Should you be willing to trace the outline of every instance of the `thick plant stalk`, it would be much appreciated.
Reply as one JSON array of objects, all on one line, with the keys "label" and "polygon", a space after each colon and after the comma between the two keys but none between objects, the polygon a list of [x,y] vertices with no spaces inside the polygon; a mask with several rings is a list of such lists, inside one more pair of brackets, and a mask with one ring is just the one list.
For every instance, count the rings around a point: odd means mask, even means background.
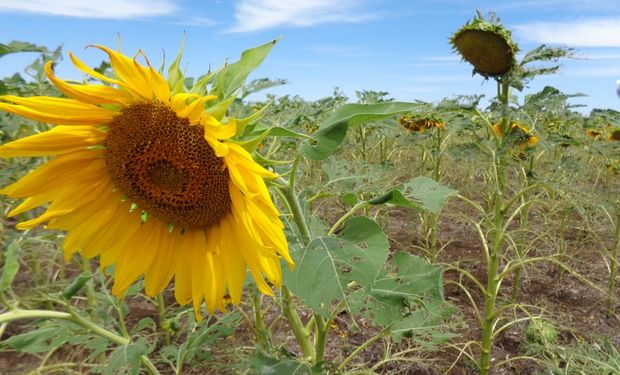
[{"label": "thick plant stalk", "polygon": [[[500,253],[504,235],[504,209],[510,205],[504,206],[503,195],[506,177],[505,174],[504,161],[500,152],[493,155],[494,172],[496,187],[494,198],[493,235],[492,243],[486,255],[487,273],[487,284],[485,294],[485,305],[482,326],[481,354],[479,363],[480,375],[488,375],[491,367],[491,351],[493,343],[493,335],[497,318],[496,302],[501,282],[501,278],[499,272]],[[505,83],[498,82],[498,95],[502,104],[502,134],[506,134],[506,131],[509,125],[509,109],[508,105],[509,85]],[[496,136],[496,145],[498,152],[503,146],[503,140]]]}]

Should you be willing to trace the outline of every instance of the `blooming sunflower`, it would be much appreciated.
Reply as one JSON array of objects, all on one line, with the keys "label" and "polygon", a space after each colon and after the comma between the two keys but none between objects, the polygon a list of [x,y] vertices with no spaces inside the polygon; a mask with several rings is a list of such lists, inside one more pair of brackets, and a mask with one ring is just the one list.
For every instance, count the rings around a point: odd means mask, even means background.
[{"label": "blooming sunflower", "polygon": [[444,129],[445,125],[442,120],[434,116],[425,117],[409,116],[403,116],[399,118],[399,123],[406,129],[411,132],[416,132],[423,133],[427,129],[434,129],[432,128]]},{"label": "blooming sunflower", "polygon": [[197,315],[203,299],[209,311],[224,310],[227,300],[239,304],[248,268],[260,292],[273,295],[269,282],[279,288],[281,281],[281,258],[293,267],[279,214],[270,197],[264,178],[276,178],[275,174],[258,165],[246,150],[230,139],[236,134],[236,121],[230,118],[226,123],[205,111],[205,103],[218,98],[191,93],[172,93],[168,83],[146,60],[146,65],[103,46],[93,46],[108,54],[116,78],[111,78],[91,69],[72,54],[71,59],[78,69],[109,85],[69,83],[55,76],[50,61],[45,66],[46,77],[69,98],[0,96],[0,109],[20,116],[56,125],[50,130],[0,146],[0,157],[51,156],[50,160],[11,185],[0,190],[1,194],[25,200],[8,214],[12,216],[48,203],[46,210],[38,217],[19,223],[17,229],[28,229],[44,223],[50,228],[68,231],[63,246],[66,261],[76,252],[87,258],[99,256],[101,269],[115,264],[113,294],[120,296],[143,274],[145,293],[152,296],[161,292],[174,277],[176,300],[181,304],[192,302]]}]

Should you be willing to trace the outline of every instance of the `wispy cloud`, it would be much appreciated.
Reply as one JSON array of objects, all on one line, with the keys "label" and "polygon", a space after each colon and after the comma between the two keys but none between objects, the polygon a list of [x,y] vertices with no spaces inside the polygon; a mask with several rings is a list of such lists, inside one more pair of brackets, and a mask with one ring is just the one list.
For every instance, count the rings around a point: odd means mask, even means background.
[{"label": "wispy cloud", "polygon": [[84,18],[111,19],[129,19],[160,16],[171,14],[176,11],[176,6],[169,0],[116,0],[112,1],[90,0],[89,1],[77,0],[2,0],[0,3],[0,13],[13,12],[21,12],[73,17]]},{"label": "wispy cloud", "polygon": [[569,46],[584,47],[620,47],[620,17],[609,17],[607,18],[594,18],[561,22],[540,22],[518,25],[515,29],[518,34],[523,38],[532,41],[543,43],[564,44]]},{"label": "wispy cloud", "polygon": [[185,26],[206,27],[211,27],[217,25],[217,22],[209,18],[200,16],[197,16],[193,17],[185,18],[181,21],[175,22],[172,24]]},{"label": "wispy cloud", "polygon": [[238,0],[235,5],[235,13],[236,25],[229,31],[236,32],[249,32],[284,26],[293,27],[307,27],[323,23],[344,22],[360,22],[374,17],[359,10],[362,4],[362,0],[342,0],[338,1],[330,0]]}]

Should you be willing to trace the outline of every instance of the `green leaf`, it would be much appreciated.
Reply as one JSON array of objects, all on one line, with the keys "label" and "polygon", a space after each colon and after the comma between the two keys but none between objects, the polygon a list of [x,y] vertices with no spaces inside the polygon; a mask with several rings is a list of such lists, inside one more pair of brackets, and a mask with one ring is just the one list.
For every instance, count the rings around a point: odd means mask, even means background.
[{"label": "green leaf", "polygon": [[211,93],[222,99],[229,97],[235,94],[241,87],[251,72],[259,66],[269,53],[279,39],[276,39],[263,45],[244,51],[241,56],[240,60],[234,63],[226,65],[216,76]]},{"label": "green leaf", "polygon": [[47,52],[47,48],[43,46],[38,46],[34,44],[26,42],[16,41],[12,41],[7,45],[0,43],[0,58],[8,54],[14,53],[27,52]]},{"label": "green leaf", "polygon": [[440,183],[434,180],[424,176],[419,176],[407,183],[400,189],[394,189],[380,196],[374,198],[368,201],[371,205],[389,204],[401,207],[412,208],[418,210],[427,210],[437,215],[447,200],[452,196],[456,195],[458,191],[451,189]]},{"label": "green leaf", "polygon": [[78,328],[75,324],[68,322],[44,322],[36,329],[23,334],[12,336],[2,342],[18,351],[29,353],[36,353],[48,351],[57,347],[67,342],[74,337]]},{"label": "green leaf", "polygon": [[351,300],[352,312],[368,317],[376,324],[385,327],[389,327],[392,331],[401,336],[415,329],[420,329],[438,324],[447,314],[446,306],[443,300],[443,285],[441,269],[435,267],[422,258],[408,253],[400,252],[395,256],[387,267],[378,275],[369,289],[357,291]]},{"label": "green leaf", "polygon": [[119,347],[114,350],[105,365],[103,373],[105,375],[119,374],[120,373],[125,374],[138,375],[140,372],[140,357],[147,352],[147,348],[143,339],[139,339],[137,342],[122,346]]},{"label": "green leaf", "polygon": [[62,293],[63,298],[70,299],[81,290],[92,277],[93,275],[91,271],[84,271],[78,275],[71,284],[64,289]]},{"label": "green leaf", "polygon": [[256,374],[265,375],[308,375],[312,374],[311,368],[306,364],[289,358],[279,359],[272,357],[261,351],[257,351],[251,359],[251,368]]},{"label": "green leaf", "polygon": [[245,99],[248,96],[254,93],[270,88],[288,84],[288,81],[284,79],[278,79],[274,80],[267,78],[262,78],[260,79],[256,79],[246,84],[240,97],[241,99]]},{"label": "green leaf", "polygon": [[418,103],[394,102],[381,102],[383,103],[363,104],[347,104],[338,109],[335,113],[326,120],[320,124],[319,128],[314,135],[315,141],[306,141],[300,145],[300,152],[307,158],[313,160],[323,160],[331,154],[336,151],[344,139],[349,126],[358,126],[369,122],[391,117],[396,115],[413,111],[419,108],[422,105]]},{"label": "green leaf", "polygon": [[5,253],[5,258],[4,265],[2,269],[2,273],[0,275],[0,292],[7,290],[11,285],[19,269],[19,263],[17,258],[17,254],[20,248],[19,242],[15,240],[9,244]]},{"label": "green leaf", "polygon": [[321,315],[329,317],[332,300],[347,300],[349,291],[349,284],[353,282],[364,287],[370,288],[377,274],[383,267],[388,255],[389,245],[387,237],[377,223],[366,217],[355,217],[347,222],[345,228],[338,237],[320,237],[315,239],[301,252],[292,253],[297,266],[294,273],[285,268],[284,275],[286,284],[294,294],[303,300],[305,304]]},{"label": "green leaf", "polygon": [[185,45],[185,34],[184,36],[179,51],[175,59],[168,69],[167,82],[171,90],[171,95],[179,93],[183,91],[184,75],[179,66],[183,53]]}]

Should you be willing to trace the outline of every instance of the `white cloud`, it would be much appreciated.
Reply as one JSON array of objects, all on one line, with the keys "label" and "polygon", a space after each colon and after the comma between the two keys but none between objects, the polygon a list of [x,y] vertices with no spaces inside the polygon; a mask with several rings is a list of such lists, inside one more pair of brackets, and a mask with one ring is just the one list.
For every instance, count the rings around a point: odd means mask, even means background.
[{"label": "white cloud", "polygon": [[176,11],[176,6],[169,0],[115,0],[111,1],[91,0],[86,1],[80,0],[2,0],[0,3],[0,12],[21,12],[84,18],[113,19],[132,19],[137,18],[168,15]]},{"label": "white cloud", "polygon": [[587,19],[559,22],[540,22],[518,25],[515,29],[518,34],[523,38],[532,41],[542,43],[564,44],[569,46],[582,47],[620,47],[620,17],[609,18]]},{"label": "white cloud", "polygon": [[248,32],[283,26],[296,27],[307,27],[322,23],[339,22],[360,22],[374,17],[368,14],[359,13],[357,9],[361,4],[361,0],[260,0],[238,0],[235,5],[235,14],[236,24],[231,31],[236,32]]}]

